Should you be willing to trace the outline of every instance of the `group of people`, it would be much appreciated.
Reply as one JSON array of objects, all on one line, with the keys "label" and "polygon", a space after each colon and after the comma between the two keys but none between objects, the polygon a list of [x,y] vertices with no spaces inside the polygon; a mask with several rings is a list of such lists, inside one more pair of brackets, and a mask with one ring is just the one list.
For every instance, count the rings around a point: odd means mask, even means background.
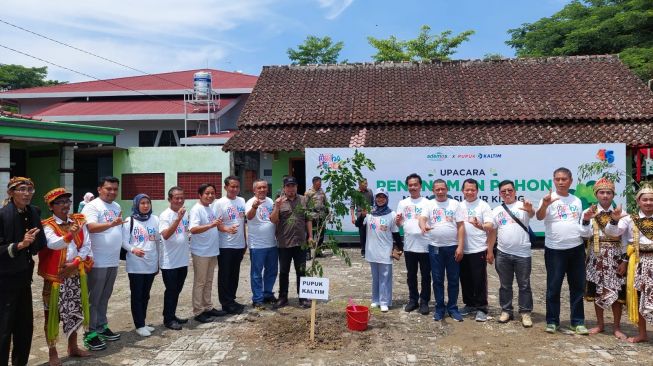
[{"label": "group of people", "polygon": [[[60,187],[45,193],[44,200],[53,215],[42,221],[39,209],[31,203],[36,187],[28,177],[13,177],[7,185],[8,198],[0,210],[0,289],[3,311],[0,315],[0,364],[7,364],[10,356],[14,365],[26,365],[31,345],[33,315],[31,285],[35,254],[39,254],[38,274],[43,277],[44,328],[52,365],[61,364],[55,347],[61,322],[68,341],[68,355],[82,357],[90,355],[77,345],[77,331],[84,326],[84,346],[91,351],[106,349],[106,342],[121,339],[109,326],[107,311],[121,259],[125,259],[131,294],[131,312],[137,334],[147,337],[155,330],[145,323],[151,287],[160,269],[164,285],[163,325],[177,331],[189,320],[177,317],[177,304],[188,272],[189,256],[193,266],[192,310],[195,321],[203,323],[214,321],[216,317],[241,313],[245,306],[236,301],[241,261],[249,247],[252,306],[257,309],[287,306],[291,263],[298,279],[304,275],[307,257],[304,244],[313,242],[313,229],[329,212],[319,176],[304,196],[297,194],[297,181],[293,176],[284,177],[282,193],[274,201],[268,197],[268,181],[253,181],[254,197],[246,202],[240,195],[240,179],[231,175],[224,180],[225,196],[216,200],[217,188],[210,182],[197,188],[198,202],[188,211],[184,205],[187,192],[176,186],[168,190],[169,206],[159,216],[153,215],[151,198],[144,193],[134,196],[130,215],[125,218],[116,198],[120,183],[116,177],[104,177],[98,183],[98,197],[86,202],[81,213],[72,213],[71,193]],[[360,228],[365,243],[362,254],[370,264],[372,276],[372,306],[386,313],[392,305],[392,262],[405,255],[409,298],[404,310],[430,314],[431,284],[435,300],[434,320],[441,320],[447,315],[458,322],[471,313],[477,322],[488,320],[487,264],[495,264],[499,280],[500,324],[514,319],[513,278],[518,284],[518,309],[523,327],[532,327],[531,246],[529,222],[533,217],[545,223],[546,302],[546,332],[555,333],[560,327],[560,291],[566,275],[570,293],[571,330],[581,335],[604,332],[604,310],[611,309],[614,316],[613,335],[634,342],[646,341],[646,322],[653,323],[653,186],[645,184],[636,195],[639,213],[624,215],[621,206],[614,206],[615,184],[603,177],[593,185],[598,203],[583,211],[581,201],[568,191],[573,180],[571,171],[561,167],[552,174],[555,191],[544,196],[536,210],[528,200],[519,201],[513,181],[503,180],[498,187],[503,204],[493,209],[478,197],[478,182],[471,178],[464,181],[462,203],[449,197],[447,183],[439,178],[432,183],[434,199],[422,198],[422,178],[414,173],[405,178],[410,196],[399,202],[396,211],[390,210],[388,191],[378,187],[373,195],[363,181],[359,188],[363,199],[351,208],[352,221]],[[619,328],[623,304],[627,304],[629,319],[638,324],[639,334],[628,339]],[[597,327],[587,330],[584,321],[583,297],[595,303]],[[215,309],[211,297],[216,265],[218,297],[222,310]],[[459,285],[462,289],[463,308],[458,308]],[[279,274],[278,299],[272,290]],[[310,307],[308,300],[299,298],[300,307]]]},{"label": "group of people", "polygon": [[[513,281],[516,277],[518,288],[518,309],[523,327],[532,327],[533,296],[530,284],[532,232],[528,222],[534,218],[543,221],[545,229],[546,305],[546,332],[555,333],[560,327],[561,286],[566,275],[569,287],[570,329],[578,335],[599,334],[605,330],[604,310],[612,309],[614,322],[612,331],[615,337],[633,342],[647,341],[646,322],[653,324],[653,186],[644,183],[636,196],[639,212],[632,215],[624,214],[622,207],[614,205],[615,184],[606,178],[595,181],[594,189],[597,203],[583,211],[581,200],[569,192],[574,177],[568,168],[559,168],[552,173],[555,191],[551,191],[541,199],[537,208],[528,200],[518,200],[514,182],[507,180],[500,182],[498,188],[503,203],[493,209],[478,197],[478,182],[470,178],[463,182],[464,201],[460,202],[449,197],[447,184],[442,178],[432,181],[433,199],[422,197],[422,178],[416,174],[409,175],[405,181],[410,195],[398,203],[396,211],[389,209],[389,196],[385,188],[379,188],[372,194],[364,181],[358,186],[362,200],[373,200],[373,207],[370,213],[361,204],[351,208],[352,221],[362,230],[365,248],[362,254],[371,265],[372,285],[371,307],[386,312],[392,305],[392,261],[405,254],[409,299],[403,310],[428,315],[432,287],[435,299],[434,320],[441,320],[447,315],[457,322],[470,313],[480,323],[488,320],[487,264],[494,264],[500,281],[499,304],[502,310],[497,322],[504,323],[514,319]],[[620,328],[623,304],[628,304],[628,318],[638,325],[638,335],[628,338]],[[598,324],[592,329],[586,329],[583,298],[594,303]],[[457,307],[460,286],[464,307]],[[403,228],[403,239],[397,233]],[[445,304],[445,274],[447,300]]]},{"label": "group of people", "polygon": [[[93,199],[87,193],[81,213],[72,213],[72,194],[63,188],[55,188],[42,197],[53,215],[41,221],[41,212],[32,202],[35,192],[34,181],[24,177],[12,177],[7,187],[8,198],[0,210],[0,289],[3,311],[0,315],[0,364],[7,364],[10,357],[13,365],[26,365],[31,347],[33,320],[31,284],[34,264],[33,256],[39,254],[38,274],[43,277],[44,327],[51,365],[61,365],[56,346],[61,322],[68,341],[68,355],[83,358],[91,354],[77,345],[77,331],[84,326],[83,344],[88,351],[107,349],[107,342],[119,340],[121,335],[111,330],[107,316],[108,306],[118,272],[120,260],[124,258],[129,281],[131,312],[136,334],[149,337],[156,328],[146,324],[148,304],[153,283],[160,270],[165,287],[163,305],[163,325],[169,329],[180,330],[188,320],[177,316],[176,310],[188,271],[189,259],[192,258],[193,271],[192,306],[194,319],[201,323],[210,322],[223,315],[243,313],[245,306],[236,301],[241,262],[248,246],[251,264],[252,307],[262,309],[269,305],[278,308],[288,306],[289,274],[293,261],[297,278],[304,274],[307,256],[304,246],[312,237],[312,222],[324,218],[326,197],[319,178],[315,178],[307,197],[297,194],[297,179],[286,176],[282,194],[274,201],[268,197],[268,182],[263,180],[253,182],[254,197],[246,202],[240,195],[240,180],[232,175],[224,180],[225,196],[216,200],[217,188],[209,182],[197,188],[198,202],[188,211],[184,205],[187,193],[178,185],[167,190],[169,206],[158,216],[153,214],[151,198],[146,194],[138,194],[133,198],[131,213],[124,218],[123,210],[116,201],[119,184],[118,178],[108,176],[99,179],[98,197]],[[218,297],[222,310],[215,309],[212,300],[213,279],[217,265]],[[279,273],[279,294],[276,298],[272,289]],[[300,307],[311,306],[307,300],[299,299]]]}]

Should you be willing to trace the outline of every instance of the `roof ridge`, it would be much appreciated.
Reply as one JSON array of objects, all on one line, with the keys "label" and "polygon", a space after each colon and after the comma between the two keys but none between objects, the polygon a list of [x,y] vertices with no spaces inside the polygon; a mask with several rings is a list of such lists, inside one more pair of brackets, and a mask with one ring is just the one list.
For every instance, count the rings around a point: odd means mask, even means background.
[{"label": "roof ridge", "polygon": [[603,61],[615,61],[619,60],[618,54],[602,54],[600,55],[585,55],[563,56],[527,57],[507,58],[487,60],[479,59],[438,60],[400,61],[379,61],[327,64],[316,64],[298,65],[294,64],[286,65],[269,65],[261,67],[264,69],[301,69],[305,70],[310,69],[331,69],[359,67],[372,67],[379,66],[383,67],[425,65],[459,65],[497,63],[536,63],[559,62],[571,62],[592,60]]}]

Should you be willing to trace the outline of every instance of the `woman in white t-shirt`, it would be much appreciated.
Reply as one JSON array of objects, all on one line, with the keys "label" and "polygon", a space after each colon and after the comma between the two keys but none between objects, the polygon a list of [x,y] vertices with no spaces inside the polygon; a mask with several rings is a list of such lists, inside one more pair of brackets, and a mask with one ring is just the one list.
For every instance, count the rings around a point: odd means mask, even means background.
[{"label": "woman in white t-shirt", "polygon": [[395,213],[388,207],[388,192],[383,188],[378,188],[375,192],[375,205],[371,214],[364,213],[357,219],[365,225],[366,233],[365,259],[370,263],[372,275],[372,308],[380,307],[382,312],[387,312],[392,304],[392,259],[393,243],[399,250],[403,250],[403,242],[398,232],[398,228],[395,222]]},{"label": "woman in white t-shirt", "polygon": [[158,245],[160,238],[158,231],[159,221],[158,217],[152,214],[151,200],[146,194],[140,193],[133,198],[132,214],[123,225],[122,246],[128,252],[126,258],[126,268],[129,278],[131,294],[131,311],[137,334],[145,337],[150,336],[154,328],[145,324],[146,317],[151,288],[155,277],[158,272]]}]

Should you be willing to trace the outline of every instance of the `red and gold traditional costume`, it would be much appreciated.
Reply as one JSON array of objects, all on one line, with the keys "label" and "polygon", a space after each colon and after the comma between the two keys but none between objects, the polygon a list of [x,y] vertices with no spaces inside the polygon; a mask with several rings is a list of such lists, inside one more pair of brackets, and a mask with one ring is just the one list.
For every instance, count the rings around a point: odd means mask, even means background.
[{"label": "red and gold traditional costume", "polygon": [[[70,214],[65,222],[56,215],[42,221],[47,241],[47,247],[39,253],[39,259],[38,274],[44,278],[43,300],[48,316],[46,323],[46,331],[48,344],[52,346],[56,343],[59,327],[59,320],[63,322],[64,332],[67,338],[82,325],[88,326],[89,316],[88,290],[86,280],[86,273],[91,270],[93,263],[90,248],[90,237],[85,225],[86,221],[83,214]],[[57,188],[47,193],[44,198],[47,204],[51,204],[56,198],[71,195],[62,188]],[[71,263],[77,266],[78,270],[74,276],[63,278],[59,275],[63,267]],[[75,224],[80,228],[74,236],[69,229]]]}]

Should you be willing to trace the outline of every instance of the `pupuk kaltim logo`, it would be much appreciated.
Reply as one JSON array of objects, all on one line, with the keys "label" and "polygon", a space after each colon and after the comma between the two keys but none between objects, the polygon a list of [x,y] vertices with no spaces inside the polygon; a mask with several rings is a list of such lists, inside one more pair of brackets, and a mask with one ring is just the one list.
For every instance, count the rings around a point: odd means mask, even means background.
[{"label": "pupuk kaltim logo", "polygon": [[596,155],[597,159],[601,161],[605,161],[610,164],[613,163],[615,159],[613,150],[601,149],[599,149]]}]

